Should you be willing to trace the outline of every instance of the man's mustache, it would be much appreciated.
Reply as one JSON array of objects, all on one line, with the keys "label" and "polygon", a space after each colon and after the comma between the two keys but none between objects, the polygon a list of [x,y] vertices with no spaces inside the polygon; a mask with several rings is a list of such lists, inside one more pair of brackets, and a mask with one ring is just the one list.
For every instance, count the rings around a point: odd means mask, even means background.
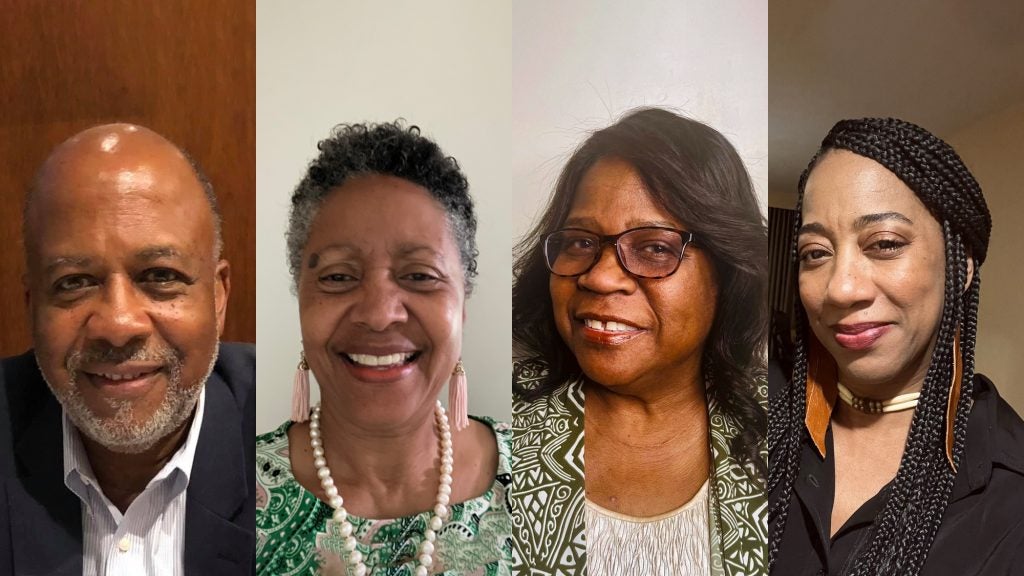
[{"label": "man's mustache", "polygon": [[119,364],[127,362],[157,362],[169,366],[181,365],[181,353],[169,346],[159,346],[152,349],[148,349],[145,342],[132,343],[121,347],[112,346],[103,342],[94,342],[87,345],[81,349],[70,352],[65,359],[65,367],[69,373],[74,373],[80,370],[81,366],[91,364]]}]

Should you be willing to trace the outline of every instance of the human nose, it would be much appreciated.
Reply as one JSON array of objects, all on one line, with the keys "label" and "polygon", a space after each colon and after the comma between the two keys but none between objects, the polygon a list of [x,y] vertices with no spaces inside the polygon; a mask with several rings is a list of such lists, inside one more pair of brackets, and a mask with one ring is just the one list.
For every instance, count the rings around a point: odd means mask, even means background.
[{"label": "human nose", "polygon": [[407,318],[407,313],[403,296],[403,291],[389,278],[382,278],[376,281],[367,282],[360,290],[356,301],[351,312],[351,320],[357,324],[362,325],[374,331],[384,331],[393,324],[406,322]]},{"label": "human nose", "polygon": [[840,253],[835,256],[826,287],[825,299],[826,303],[839,308],[849,308],[861,303],[870,301],[874,294],[874,286],[870,267],[866,259],[859,257],[859,254]]},{"label": "human nose", "polygon": [[590,269],[578,277],[578,284],[585,289],[598,293],[611,293],[619,291],[630,292],[635,288],[636,283],[632,276],[624,270],[619,261],[615,246],[610,244],[603,247],[598,259]]},{"label": "human nose", "polygon": [[144,299],[138,292],[130,279],[119,276],[111,276],[102,287],[102,296],[97,302],[96,307],[90,315],[86,325],[86,337],[91,340],[104,340],[114,347],[124,347],[134,340],[147,338],[152,331],[152,323]]}]

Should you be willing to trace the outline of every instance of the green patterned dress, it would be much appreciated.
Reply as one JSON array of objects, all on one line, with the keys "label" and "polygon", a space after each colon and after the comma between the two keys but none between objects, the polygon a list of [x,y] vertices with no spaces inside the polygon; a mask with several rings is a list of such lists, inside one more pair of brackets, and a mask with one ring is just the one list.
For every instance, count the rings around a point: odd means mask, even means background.
[{"label": "green patterned dress", "polygon": [[[340,525],[332,520],[332,509],[301,486],[291,473],[287,432],[292,423],[289,421],[270,433],[258,436],[256,444],[257,486],[256,531],[256,570],[259,575],[345,575],[346,556],[341,553],[343,539],[338,531]],[[434,558],[434,573],[446,576],[505,576],[510,574],[511,556],[511,529],[507,496],[511,478],[510,450],[511,432],[509,425],[484,417],[472,417],[491,427],[497,439],[499,461],[495,480],[491,488],[482,496],[452,506],[449,520],[438,533]],[[414,573],[417,553],[430,512],[388,520],[365,519],[349,516],[361,552],[372,576],[408,576]]]},{"label": "green patterned dress", "polygon": [[[510,495],[514,539],[513,576],[586,576],[584,456],[584,395],[582,381],[574,380],[565,383],[550,394],[532,402],[518,401],[513,402],[513,456],[514,484]],[[712,469],[709,475],[709,527],[712,576],[767,576],[767,500],[761,483],[752,479],[752,472],[739,463],[730,453],[729,444],[741,431],[738,423],[722,409],[709,392],[708,399]],[[516,365],[513,378],[526,388],[538,385],[546,375],[546,368],[537,363],[528,362]],[[759,403],[767,405],[767,382],[761,379],[756,386]],[[767,462],[767,447],[762,443],[761,456]]]}]

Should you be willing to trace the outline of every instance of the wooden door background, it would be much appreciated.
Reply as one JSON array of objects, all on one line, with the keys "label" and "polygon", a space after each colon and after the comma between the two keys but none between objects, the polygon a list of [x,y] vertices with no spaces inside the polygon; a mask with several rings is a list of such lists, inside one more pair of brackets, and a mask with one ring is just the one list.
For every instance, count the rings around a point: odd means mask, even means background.
[{"label": "wooden door background", "polygon": [[21,278],[24,271],[21,237],[21,215],[25,190],[50,150],[69,136],[92,125],[122,120],[147,126],[189,151],[206,171],[218,195],[224,217],[225,256],[232,264],[232,284],[224,340],[255,342],[255,0],[4,0],[0,15],[0,357],[25,351],[31,344]]}]

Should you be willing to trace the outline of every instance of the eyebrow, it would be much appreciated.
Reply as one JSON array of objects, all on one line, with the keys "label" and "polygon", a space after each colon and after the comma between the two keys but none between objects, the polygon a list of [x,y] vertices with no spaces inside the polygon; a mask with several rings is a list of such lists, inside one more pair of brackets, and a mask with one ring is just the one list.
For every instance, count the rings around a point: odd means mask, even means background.
[{"label": "eyebrow", "polygon": [[164,258],[184,258],[181,252],[177,249],[171,246],[149,246],[136,253],[136,258],[143,261],[149,262]]},{"label": "eyebrow", "polygon": [[914,222],[902,214],[897,212],[885,212],[883,213],[869,214],[858,217],[854,222],[854,227],[859,230],[876,223],[888,220],[895,220],[912,226]]},{"label": "eyebrow", "polygon": [[[640,228],[645,227],[662,227],[676,229],[680,229],[680,224],[665,220],[631,220],[626,222],[626,229]],[[601,227],[596,219],[588,217],[574,217],[566,220],[563,226],[570,227],[578,227],[592,229]]]},{"label": "eyebrow", "polygon": [[[854,229],[861,230],[870,225],[889,220],[893,220],[910,225],[914,225],[913,221],[900,212],[887,212],[863,215],[855,219],[853,225]],[[826,228],[820,223],[813,222],[804,224],[798,229],[797,235],[801,235],[811,233],[822,235],[826,235]]]},{"label": "eyebrow", "polygon": [[433,257],[439,257],[443,254],[433,248],[426,245],[403,243],[405,244],[400,244],[394,254],[399,257],[411,257],[421,252]]},{"label": "eyebrow", "polygon": [[[87,268],[94,262],[91,257],[83,255],[68,255],[54,258],[44,267],[44,272],[49,275],[61,268]],[[186,259],[179,250],[171,246],[148,246],[135,254],[135,257],[142,262],[152,262],[164,258],[179,258]]]},{"label": "eyebrow", "polygon": [[[400,258],[409,257],[413,256],[419,253],[424,253],[430,256],[438,257],[443,256],[441,252],[427,245],[411,243],[401,243],[393,250],[392,254]],[[354,255],[362,254],[362,250],[354,245],[342,243],[335,243],[326,246],[310,256],[310,267],[315,267],[317,263],[312,263],[312,259],[315,255],[318,261],[321,254],[334,251]]]},{"label": "eyebrow", "polygon": [[77,268],[84,268],[89,266],[93,260],[86,256],[71,255],[54,258],[50,263],[45,266],[44,270],[46,274],[50,274],[60,268],[66,267]]}]

